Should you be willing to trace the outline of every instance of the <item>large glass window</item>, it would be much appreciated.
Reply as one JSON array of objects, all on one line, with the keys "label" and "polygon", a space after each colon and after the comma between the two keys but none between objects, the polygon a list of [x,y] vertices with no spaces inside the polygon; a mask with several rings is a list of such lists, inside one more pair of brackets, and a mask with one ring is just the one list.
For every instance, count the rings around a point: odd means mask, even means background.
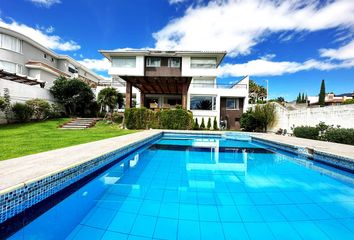
[{"label": "large glass window", "polygon": [[136,68],[136,57],[112,57],[112,67],[127,68]]},{"label": "large glass window", "polygon": [[179,68],[180,66],[180,58],[169,58],[169,67],[175,68]]},{"label": "large glass window", "polygon": [[239,108],[239,103],[237,98],[227,98],[226,101],[226,109],[229,110],[238,110]]},{"label": "large glass window", "polygon": [[0,69],[2,69],[8,72],[22,74],[23,69],[22,66],[22,65],[6,61],[4,61],[0,60]]},{"label": "large glass window", "polygon": [[22,41],[14,37],[4,34],[0,34],[0,47],[3,48],[11,50],[17,52],[22,53]]},{"label": "large glass window", "polygon": [[191,95],[190,100],[190,109],[193,110],[216,110],[216,97],[214,96],[204,96],[198,95],[200,96],[195,95]]},{"label": "large glass window", "polygon": [[161,58],[155,57],[148,57],[146,62],[146,66],[149,67],[160,67],[161,65]]},{"label": "large glass window", "polygon": [[216,58],[196,58],[192,57],[191,60],[191,68],[216,68]]}]

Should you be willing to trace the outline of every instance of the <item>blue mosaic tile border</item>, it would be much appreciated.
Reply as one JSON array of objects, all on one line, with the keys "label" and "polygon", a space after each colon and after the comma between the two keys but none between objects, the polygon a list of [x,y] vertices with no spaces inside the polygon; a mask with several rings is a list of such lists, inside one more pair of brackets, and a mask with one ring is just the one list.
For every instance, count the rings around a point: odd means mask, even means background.
[{"label": "blue mosaic tile border", "polygon": [[28,208],[38,203],[61,190],[76,182],[112,162],[134,151],[145,144],[152,142],[162,137],[163,133],[160,133],[121,148],[76,166],[44,178],[25,185],[4,194],[0,196],[0,223],[2,223],[8,219],[13,217]]},{"label": "blue mosaic tile border", "polygon": [[258,142],[269,146],[289,152],[300,155],[306,157],[311,160],[316,161],[327,164],[328,165],[351,172],[354,172],[354,159],[352,159],[336,155],[310,149],[301,147],[297,147],[292,145],[281,143],[276,142],[268,140],[262,139],[256,137],[252,137],[253,142]]},{"label": "blue mosaic tile border", "polygon": [[175,132],[164,132],[163,135],[165,137],[184,137],[182,138],[195,137],[213,138],[217,138],[221,137],[221,134],[217,133],[214,134],[210,133],[193,133]]}]

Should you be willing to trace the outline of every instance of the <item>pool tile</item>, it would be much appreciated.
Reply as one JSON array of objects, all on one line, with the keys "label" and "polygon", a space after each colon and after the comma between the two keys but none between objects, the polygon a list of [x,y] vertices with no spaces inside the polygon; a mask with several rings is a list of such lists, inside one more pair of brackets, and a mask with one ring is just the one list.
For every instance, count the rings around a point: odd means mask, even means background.
[{"label": "pool tile", "polygon": [[219,221],[219,217],[217,207],[212,205],[198,205],[199,215],[199,219],[202,221]]},{"label": "pool tile", "polygon": [[156,223],[157,218],[156,217],[148,216],[138,215],[134,223],[130,233],[131,235],[135,235],[140,236],[152,238],[153,236],[154,231]]},{"label": "pool tile", "polygon": [[180,220],[179,219],[178,226],[178,238],[179,240],[183,240],[200,239],[200,232],[199,221]]},{"label": "pool tile", "polygon": [[282,240],[286,239],[287,240],[301,240],[301,238],[298,234],[296,230],[287,222],[271,222],[273,223],[268,223],[268,226],[271,230],[272,231],[275,238],[275,239]]},{"label": "pool tile", "polygon": [[159,211],[160,207],[160,202],[158,201],[148,200],[144,200],[140,208],[139,213],[139,214],[143,215],[158,216]]},{"label": "pool tile", "polygon": [[299,208],[308,216],[309,220],[330,219],[331,217],[331,215],[329,214],[324,210],[316,204],[300,204],[296,206]]},{"label": "pool tile", "polygon": [[313,200],[306,195],[305,193],[299,192],[285,192],[285,194],[293,203],[300,204],[313,203]]},{"label": "pool tile", "polygon": [[233,199],[235,204],[238,205],[253,205],[253,201],[252,200],[249,196],[248,193],[231,193]]},{"label": "pool tile", "polygon": [[215,196],[216,204],[221,205],[234,205],[234,202],[231,194],[227,192],[225,193],[217,193]]},{"label": "pool tile", "polygon": [[102,229],[100,229],[87,226],[81,226],[81,227],[73,238],[70,239],[75,240],[85,240],[89,239],[96,240],[100,240],[104,234],[106,232]]},{"label": "pool tile", "polygon": [[157,221],[154,232],[154,238],[165,239],[176,239],[177,232],[178,220],[174,219],[162,218],[158,218]]},{"label": "pool tile", "polygon": [[345,226],[341,224],[336,220],[316,220],[318,221],[314,221],[315,225],[321,229],[330,239],[350,240],[353,240],[354,238],[354,233],[348,230]]},{"label": "pool tile", "polygon": [[249,193],[249,196],[255,205],[262,205],[271,204],[273,203],[271,199],[268,197],[266,193]]},{"label": "pool tile", "polygon": [[262,222],[263,220],[262,216],[260,214],[255,206],[237,206],[238,211],[241,217],[242,221],[247,222]]},{"label": "pool tile", "polygon": [[325,240],[329,239],[326,234],[321,231],[313,222],[309,221],[298,221],[294,222],[288,223],[293,226],[293,227],[302,238],[308,240],[317,240],[321,239]]},{"label": "pool tile", "polygon": [[117,232],[125,233],[129,234],[135,220],[136,216],[135,214],[126,213],[122,212],[118,212],[111,222],[108,228],[108,230],[114,231]]},{"label": "pool tile", "polygon": [[180,204],[179,209],[179,219],[188,220],[199,220],[199,214],[198,207],[197,205],[187,204]]},{"label": "pool tile", "polygon": [[247,232],[243,223],[224,223],[226,222],[222,223],[225,239],[230,240],[245,240],[249,239]]},{"label": "pool tile", "polygon": [[115,211],[111,209],[100,208],[96,207],[90,213],[82,222],[83,224],[88,226],[93,227],[99,228],[106,229],[116,214],[116,211]]},{"label": "pool tile", "polygon": [[222,228],[222,224],[218,222],[205,222],[201,221],[200,223],[201,239],[224,239],[223,229]]},{"label": "pool tile", "polygon": [[308,220],[308,217],[295,205],[278,205],[277,207],[285,218],[289,221],[295,221]]},{"label": "pool tile", "polygon": [[159,214],[158,216],[161,217],[169,218],[173,218],[177,219],[178,218],[179,208],[179,204],[175,203],[161,203]]},{"label": "pool tile", "polygon": [[110,231],[106,231],[101,239],[102,240],[123,240],[127,239],[129,235],[128,234],[124,234]]},{"label": "pool tile", "polygon": [[271,193],[268,192],[267,194],[268,196],[274,204],[292,204],[293,202],[283,193],[282,192],[274,193],[273,192]]},{"label": "pool tile", "polygon": [[262,216],[265,221],[267,222],[284,221],[286,220],[284,216],[281,213],[278,208],[274,205],[269,205],[265,206],[257,206],[257,209]]},{"label": "pool tile", "polygon": [[178,191],[174,190],[166,190],[164,191],[163,202],[176,203],[180,202],[179,201],[179,195]]},{"label": "pool tile", "polygon": [[119,210],[120,211],[130,213],[137,213],[139,210],[142,203],[142,201],[138,200],[127,199],[125,202],[123,202]]},{"label": "pool tile", "polygon": [[347,202],[343,202],[342,205],[341,205],[337,203],[319,203],[318,205],[327,212],[331,214],[333,217],[340,218],[350,218],[354,217],[354,207],[353,203]]},{"label": "pool tile", "polygon": [[253,240],[263,240],[265,239],[270,240],[275,239],[273,234],[269,228],[266,223],[244,223],[246,229],[250,239]]},{"label": "pool tile", "polygon": [[217,207],[221,223],[222,222],[240,222],[241,220],[241,218],[236,207],[234,206],[219,206]]}]

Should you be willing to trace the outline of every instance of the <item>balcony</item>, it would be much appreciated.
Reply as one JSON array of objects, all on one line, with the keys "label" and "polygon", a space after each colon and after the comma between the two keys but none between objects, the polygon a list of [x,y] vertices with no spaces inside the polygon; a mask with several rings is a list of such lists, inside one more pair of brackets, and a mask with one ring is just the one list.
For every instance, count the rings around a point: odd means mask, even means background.
[{"label": "balcony", "polygon": [[145,76],[152,77],[180,77],[181,75],[181,69],[179,68],[165,66],[162,66],[158,67],[146,67],[145,70]]}]

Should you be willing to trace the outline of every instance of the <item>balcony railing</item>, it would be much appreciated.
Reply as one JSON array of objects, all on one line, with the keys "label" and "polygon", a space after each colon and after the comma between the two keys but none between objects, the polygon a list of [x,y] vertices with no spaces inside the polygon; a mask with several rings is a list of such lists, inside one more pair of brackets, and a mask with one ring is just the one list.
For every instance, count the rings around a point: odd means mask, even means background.
[{"label": "balcony railing", "polygon": [[214,88],[231,89],[247,89],[247,84],[225,84],[219,83],[215,84],[213,83],[192,83],[191,82],[190,87],[195,88]]}]

